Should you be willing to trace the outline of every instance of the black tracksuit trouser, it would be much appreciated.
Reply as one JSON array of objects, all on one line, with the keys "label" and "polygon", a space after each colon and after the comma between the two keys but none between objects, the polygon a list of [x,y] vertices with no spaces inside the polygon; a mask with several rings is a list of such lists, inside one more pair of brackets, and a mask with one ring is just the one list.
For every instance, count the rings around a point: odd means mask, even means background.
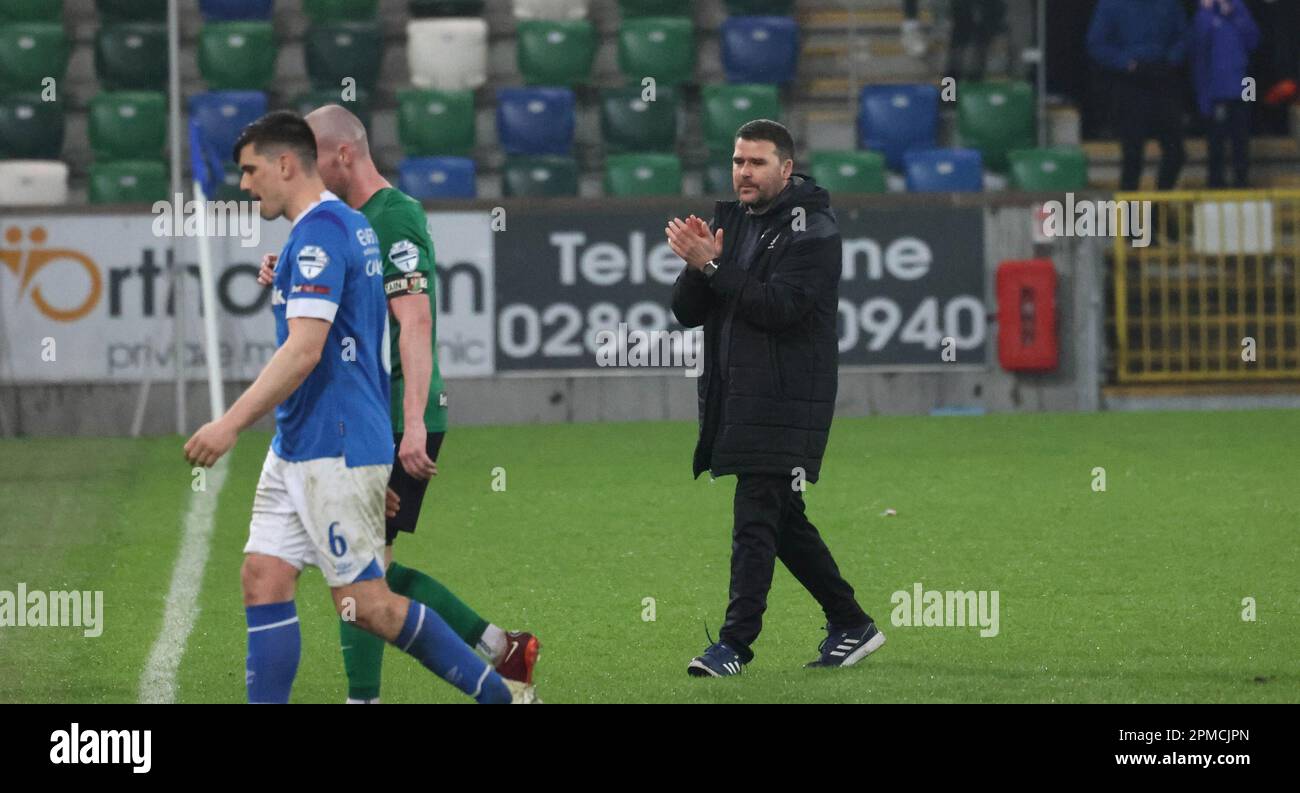
[{"label": "black tracksuit trouser", "polygon": [[815,527],[806,518],[803,494],[793,487],[791,475],[741,474],[736,480],[729,605],[720,636],[746,663],[754,657],[750,646],[759,635],[777,558],[819,603],[831,628],[848,629],[863,626],[871,620],[855,600],[853,589],[841,575],[834,560]]}]

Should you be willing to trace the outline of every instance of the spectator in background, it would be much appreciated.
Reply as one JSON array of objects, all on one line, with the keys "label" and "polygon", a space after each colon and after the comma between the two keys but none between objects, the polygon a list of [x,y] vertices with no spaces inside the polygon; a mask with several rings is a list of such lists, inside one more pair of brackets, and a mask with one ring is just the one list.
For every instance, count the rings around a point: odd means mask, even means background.
[{"label": "spectator in background", "polygon": [[1184,77],[1181,72],[1188,48],[1188,21],[1179,0],[1101,0],[1093,15],[1087,37],[1088,53],[1093,60],[1113,75],[1113,110],[1122,145],[1121,190],[1137,190],[1140,182],[1145,142],[1150,137],[1157,138],[1161,148],[1161,159],[1157,179],[1158,189],[1165,190],[1175,187],[1185,158],[1183,138],[1182,111]]},{"label": "spectator in background", "polygon": [[919,0],[903,0],[904,19],[901,29],[901,42],[904,50],[910,57],[922,57],[928,49],[928,42],[919,22]]},{"label": "spectator in background", "polygon": [[946,74],[958,80],[965,78],[976,81],[983,80],[990,44],[1000,34],[1006,31],[1006,0],[951,0],[952,27]]},{"label": "spectator in background", "polygon": [[1192,67],[1198,110],[1209,122],[1209,154],[1208,187],[1214,188],[1226,187],[1224,153],[1226,140],[1232,140],[1234,187],[1248,187],[1249,145],[1251,105],[1243,100],[1243,81],[1247,77],[1250,56],[1259,44],[1260,30],[1242,0],[1201,0],[1193,26]]}]

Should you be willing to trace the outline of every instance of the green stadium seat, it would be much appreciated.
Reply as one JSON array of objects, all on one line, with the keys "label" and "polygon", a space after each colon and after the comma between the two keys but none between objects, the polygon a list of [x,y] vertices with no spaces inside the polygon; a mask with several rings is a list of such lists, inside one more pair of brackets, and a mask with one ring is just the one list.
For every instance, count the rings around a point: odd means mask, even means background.
[{"label": "green stadium seat", "polygon": [[673,195],[681,195],[682,170],[680,161],[675,155],[658,153],[612,155],[606,159],[605,190],[607,195],[621,197]]},{"label": "green stadium seat", "polygon": [[397,92],[399,138],[406,156],[470,156],[476,140],[474,97],[472,90],[444,91],[416,89],[406,89]]},{"label": "green stadium seat", "polygon": [[104,163],[92,163],[90,167],[89,199],[92,204],[119,203],[151,203],[158,200],[167,200],[169,191],[169,181],[166,167],[162,161],[146,161],[139,160]]},{"label": "green stadium seat", "polygon": [[503,194],[508,197],[573,197],[578,195],[578,170],[576,160],[570,157],[550,155],[508,157],[503,168]]},{"label": "green stadium seat", "polygon": [[482,17],[486,5],[485,0],[409,0],[408,9],[412,18],[448,17]]},{"label": "green stadium seat", "polygon": [[719,162],[711,162],[705,166],[704,181],[705,194],[711,196],[727,196],[735,199],[735,194],[732,177],[733,167],[730,158],[730,151],[726,160]]},{"label": "green stadium seat", "polygon": [[708,85],[701,88],[704,138],[710,152],[729,157],[734,150],[735,132],[746,122],[761,118],[780,121],[781,109],[777,87],[772,85]]},{"label": "green stadium seat", "polygon": [[303,0],[303,11],[314,22],[331,22],[372,20],[376,18],[379,4],[379,0]]},{"label": "green stadium seat", "polygon": [[357,87],[373,94],[378,80],[382,58],[382,35],[378,22],[338,22],[313,25],[308,31],[304,42],[308,74],[315,89],[341,89],[344,78],[355,78]]},{"label": "green stadium seat", "polygon": [[596,51],[597,38],[593,24],[586,20],[523,20],[517,23],[517,63],[527,85],[570,86],[587,82],[590,76]]},{"label": "green stadium seat", "polygon": [[39,93],[0,95],[0,159],[60,159],[64,140],[65,122],[62,102],[44,102]]},{"label": "green stadium seat", "polygon": [[644,77],[653,77],[659,85],[672,86],[692,79],[696,52],[692,23],[688,17],[649,17],[624,20],[618,32],[618,60],[620,69],[630,84],[639,85]]},{"label": "green stadium seat", "polygon": [[199,36],[198,57],[200,72],[211,90],[265,90],[271,83],[274,77],[277,50],[271,22],[258,21],[209,22],[203,26]]},{"label": "green stadium seat", "polygon": [[342,97],[341,89],[323,89],[321,90],[310,90],[297,96],[292,104],[295,111],[304,116],[316,109],[325,105],[338,104],[348,109],[361,120],[364,126],[369,130],[372,119],[372,106],[370,94],[366,90],[358,89],[355,93],[355,98],[345,101]]},{"label": "green stadium seat", "polygon": [[726,8],[729,16],[793,16],[795,0],[726,0]]},{"label": "green stadium seat", "polygon": [[168,79],[168,51],[166,25],[153,23],[133,22],[102,25],[97,34],[95,52],[96,73],[104,90],[165,90]]},{"label": "green stadium seat", "polygon": [[167,106],[165,96],[162,92],[121,92],[101,92],[91,100],[88,115],[89,137],[96,161],[130,160],[148,160],[161,158],[166,143],[167,123]]},{"label": "green stadium seat", "polygon": [[0,0],[0,23],[11,22],[62,22],[63,16],[63,0]]},{"label": "green stadium seat", "polygon": [[832,193],[887,193],[884,156],[877,151],[814,151],[811,155],[811,175],[818,184]]},{"label": "green stadium seat", "polygon": [[102,22],[142,21],[165,22],[167,18],[167,0],[95,0]]},{"label": "green stadium seat", "polygon": [[21,92],[39,92],[43,90],[43,79],[50,76],[60,81],[66,72],[70,48],[62,23],[40,22],[23,22],[0,25],[0,91]]},{"label": "green stadium seat", "polygon": [[1019,190],[1042,192],[1067,192],[1088,189],[1088,161],[1085,151],[1076,147],[1056,147],[1039,149],[1020,149],[1009,152],[1010,172],[1013,185]]},{"label": "green stadium seat", "polygon": [[690,17],[692,12],[691,0],[619,0],[620,11],[623,19],[653,16],[679,16]]},{"label": "green stadium seat", "polygon": [[985,168],[1003,173],[1009,165],[1007,155],[1011,150],[1031,148],[1036,145],[1035,103],[1033,88],[1026,82],[987,82],[962,85],[958,91],[958,131],[963,146],[980,150]]},{"label": "green stadium seat", "polygon": [[678,100],[676,91],[670,87],[658,87],[653,102],[642,101],[642,88],[635,86],[602,90],[600,96],[600,108],[604,143],[610,152],[670,152],[675,149],[678,124]]}]

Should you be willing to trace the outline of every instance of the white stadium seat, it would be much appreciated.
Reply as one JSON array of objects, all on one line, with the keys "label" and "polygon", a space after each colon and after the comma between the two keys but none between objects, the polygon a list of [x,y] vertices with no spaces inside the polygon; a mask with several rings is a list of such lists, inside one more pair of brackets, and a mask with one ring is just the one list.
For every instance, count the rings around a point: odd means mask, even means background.
[{"label": "white stadium seat", "polygon": [[65,204],[68,200],[68,165],[59,161],[31,160],[0,161],[0,206],[51,205]]},{"label": "white stadium seat", "polygon": [[407,51],[412,83],[419,88],[446,90],[472,89],[483,85],[487,78],[488,46],[488,28],[486,20],[479,18],[434,18],[413,20],[407,23]]},{"label": "white stadium seat", "polygon": [[513,14],[516,19],[563,20],[577,20],[587,18],[590,4],[590,0],[513,0]]}]

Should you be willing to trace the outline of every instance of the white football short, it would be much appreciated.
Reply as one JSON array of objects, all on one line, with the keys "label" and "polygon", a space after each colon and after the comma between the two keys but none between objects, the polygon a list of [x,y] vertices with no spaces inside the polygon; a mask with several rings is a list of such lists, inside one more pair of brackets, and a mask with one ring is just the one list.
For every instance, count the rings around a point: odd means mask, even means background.
[{"label": "white football short", "polygon": [[351,584],[367,570],[382,575],[385,534],[385,500],[391,465],[347,467],[343,457],[321,458],[299,462],[288,462],[269,449],[256,490],[248,541],[243,551],[280,558],[300,570],[306,565],[318,566],[331,588]]}]

